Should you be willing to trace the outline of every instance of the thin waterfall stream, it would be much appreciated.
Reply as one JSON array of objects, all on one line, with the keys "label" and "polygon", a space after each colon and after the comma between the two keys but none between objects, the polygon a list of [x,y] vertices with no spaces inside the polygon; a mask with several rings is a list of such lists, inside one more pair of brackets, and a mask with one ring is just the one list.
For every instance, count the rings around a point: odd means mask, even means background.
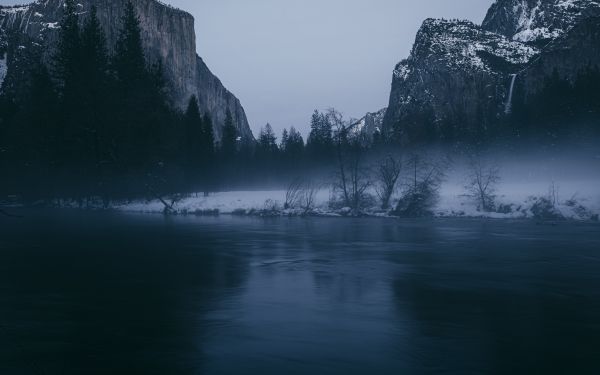
[{"label": "thin waterfall stream", "polygon": [[512,77],[510,86],[509,93],[507,101],[505,105],[505,113],[509,115],[512,111],[512,99],[513,95],[514,87],[518,74],[511,74]]}]

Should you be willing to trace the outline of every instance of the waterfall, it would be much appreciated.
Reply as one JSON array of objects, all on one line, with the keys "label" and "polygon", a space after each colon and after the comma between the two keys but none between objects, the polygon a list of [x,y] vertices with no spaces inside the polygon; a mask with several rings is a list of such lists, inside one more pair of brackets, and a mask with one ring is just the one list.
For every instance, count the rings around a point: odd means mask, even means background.
[{"label": "waterfall", "polygon": [[505,105],[505,112],[506,114],[510,114],[512,110],[512,100],[515,82],[518,74],[511,74],[512,78],[510,86],[509,93],[507,101]]}]

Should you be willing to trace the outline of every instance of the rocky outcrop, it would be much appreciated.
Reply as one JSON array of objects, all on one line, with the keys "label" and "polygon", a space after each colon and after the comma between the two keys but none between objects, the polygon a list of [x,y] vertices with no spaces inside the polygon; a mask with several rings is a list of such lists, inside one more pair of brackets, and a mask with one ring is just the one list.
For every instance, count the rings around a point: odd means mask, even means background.
[{"label": "rocky outcrop", "polygon": [[599,39],[600,26],[598,1],[586,0],[498,0],[493,4],[481,26],[466,21],[429,19],[424,22],[418,33],[410,56],[395,67],[389,104],[383,125],[384,132],[392,135],[405,144],[423,139],[457,138],[493,131],[490,127],[499,124],[497,120],[511,110],[511,92],[515,85],[524,93],[537,91],[546,76],[556,69],[564,77],[573,79],[584,66],[600,64]]},{"label": "rocky outcrop", "polygon": [[[183,11],[169,6],[155,0],[131,0],[138,14],[142,31],[143,44],[148,62],[152,64],[161,62],[167,85],[168,96],[175,107],[184,109],[192,95],[196,95],[199,99],[201,110],[209,112],[212,116],[216,134],[219,139],[227,108],[231,110],[236,126],[244,139],[254,140],[243,108],[238,99],[223,86],[217,77],[213,75],[196,52],[196,45],[193,16]],[[43,60],[50,62],[53,55],[53,49],[57,40],[63,11],[64,0],[40,0],[29,5],[14,7],[0,7],[0,55],[8,51],[8,70],[7,81],[10,82],[13,74],[12,84],[18,84],[20,80],[17,76],[22,73],[17,62],[20,54],[32,53],[24,50],[40,49]],[[79,0],[78,12],[82,21],[93,5],[97,7],[98,17],[106,34],[108,44],[110,48],[114,47],[119,33],[126,0]]]},{"label": "rocky outcrop", "polygon": [[353,124],[351,126],[349,129],[351,133],[361,136],[365,137],[367,140],[372,141],[376,133],[381,133],[383,125],[383,121],[387,108],[385,108],[373,113],[368,113],[362,118]]}]

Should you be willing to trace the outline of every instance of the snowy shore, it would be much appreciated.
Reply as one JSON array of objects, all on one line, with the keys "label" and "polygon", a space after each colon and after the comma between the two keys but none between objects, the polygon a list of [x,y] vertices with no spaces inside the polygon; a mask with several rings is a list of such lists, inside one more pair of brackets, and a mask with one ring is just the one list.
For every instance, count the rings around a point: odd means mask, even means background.
[{"label": "snowy shore", "polygon": [[[348,208],[332,208],[330,204],[332,193],[325,188],[316,193],[314,208],[307,213],[303,208],[284,209],[286,190],[258,191],[237,191],[213,193],[206,197],[202,193],[183,198],[175,202],[168,211],[173,214],[206,215],[226,214],[264,216],[298,216],[307,214],[317,216],[348,216],[352,211]],[[549,199],[543,189],[536,194],[527,194],[522,191],[536,191],[530,186],[528,190],[520,186],[505,187],[508,194],[498,194],[496,201],[497,212],[483,212],[478,210],[477,203],[458,186],[445,188],[441,193],[439,201],[433,213],[434,217],[481,217],[499,219],[536,218],[538,214],[535,210]],[[565,190],[560,193],[550,209],[556,217],[572,220],[597,220],[600,213],[600,194],[582,194]],[[113,209],[125,212],[148,213],[165,213],[165,204],[158,200],[138,201],[113,205]],[[379,209],[375,201],[373,206],[364,208],[360,213],[366,216],[391,216],[389,211]]]}]

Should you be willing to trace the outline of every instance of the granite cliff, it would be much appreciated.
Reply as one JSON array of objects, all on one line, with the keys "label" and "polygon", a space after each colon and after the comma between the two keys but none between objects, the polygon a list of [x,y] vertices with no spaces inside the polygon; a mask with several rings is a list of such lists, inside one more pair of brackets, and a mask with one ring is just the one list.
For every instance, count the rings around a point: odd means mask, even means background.
[{"label": "granite cliff", "polygon": [[493,133],[501,118],[510,113],[514,90],[525,94],[537,91],[548,75],[556,71],[564,78],[574,80],[578,72],[586,67],[600,64],[600,2],[592,0],[497,0],[490,8],[482,25],[460,20],[426,19],[420,29],[409,57],[397,64],[394,70],[389,104],[383,123],[383,131],[405,144],[438,139],[454,140],[485,133]]},{"label": "granite cliff", "polygon": [[[216,140],[220,139],[227,109],[231,111],[236,127],[244,140],[254,140],[243,108],[239,100],[223,86],[219,79],[212,73],[197,53],[194,26],[194,19],[190,14],[155,0],[131,0],[137,12],[140,22],[146,58],[150,64],[160,63],[163,69],[169,99],[175,107],[183,109],[194,94],[199,100],[200,109],[212,115]],[[50,65],[59,33],[59,21],[62,19],[64,0],[40,0],[28,5],[12,7],[0,7],[0,84],[4,90],[8,87],[16,88],[22,82],[31,58],[38,56]],[[92,6],[96,6],[98,17],[106,34],[109,49],[114,47],[121,27],[121,21],[126,0],[80,0],[77,5],[81,20],[85,19]]]}]

